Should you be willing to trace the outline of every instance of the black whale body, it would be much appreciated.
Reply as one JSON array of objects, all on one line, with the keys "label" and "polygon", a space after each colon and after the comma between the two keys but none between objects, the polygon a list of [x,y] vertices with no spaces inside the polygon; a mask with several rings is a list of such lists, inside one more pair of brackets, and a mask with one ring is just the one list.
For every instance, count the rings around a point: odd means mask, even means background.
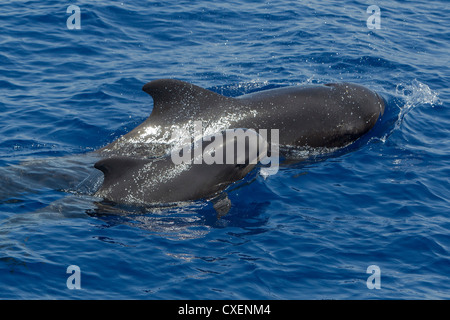
[{"label": "black whale body", "polygon": [[333,83],[321,85],[286,87],[262,91],[234,98],[224,96],[203,88],[182,81],[170,79],[149,81],[142,89],[153,97],[154,104],[152,113],[142,124],[127,134],[98,151],[105,155],[136,156],[145,157],[162,155],[168,152],[169,145],[165,146],[169,139],[173,126],[186,126],[194,121],[201,121],[215,133],[230,128],[250,128],[255,130],[264,129],[279,129],[279,142],[281,146],[306,147],[316,148],[327,147],[341,147],[353,142],[372,128],[384,111],[384,101],[377,93],[357,84],[345,83]]},{"label": "black whale body", "polygon": [[174,165],[168,155],[173,145],[170,133],[176,128],[186,128],[194,121],[202,121],[206,131],[212,133],[234,128],[248,128],[257,132],[261,129],[279,129],[279,146],[303,148],[335,148],[346,146],[368,132],[376,123],[385,110],[384,99],[375,92],[357,84],[345,83],[334,83],[319,85],[280,88],[262,91],[234,98],[224,96],[183,81],[171,79],[153,80],[143,86],[143,90],[152,96],[154,103],[153,110],[149,118],[132,131],[96,152],[104,158],[94,166],[105,174],[104,184],[96,194],[117,203],[141,204],[180,201],[215,197],[230,184],[242,178],[254,166],[248,165],[232,168],[227,165],[209,167],[205,164],[187,166],[183,169]]}]

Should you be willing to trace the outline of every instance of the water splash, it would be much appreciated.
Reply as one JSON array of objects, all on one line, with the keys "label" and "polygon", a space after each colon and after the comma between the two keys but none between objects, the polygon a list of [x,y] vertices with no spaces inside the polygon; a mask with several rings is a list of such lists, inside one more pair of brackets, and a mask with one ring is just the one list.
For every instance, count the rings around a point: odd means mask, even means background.
[{"label": "water splash", "polygon": [[428,104],[432,107],[443,104],[438,97],[438,93],[430,89],[429,85],[419,82],[416,78],[409,84],[398,84],[396,88],[396,95],[403,99],[406,103],[400,107],[400,112],[398,118],[397,124],[400,126],[406,114],[408,113],[417,106],[423,104]]},{"label": "water splash", "polygon": [[397,85],[395,91],[395,96],[402,102],[396,105],[400,110],[394,124],[393,128],[380,139],[384,144],[393,132],[397,131],[401,127],[404,120],[407,114],[412,110],[421,105],[429,105],[433,108],[438,105],[442,105],[442,102],[439,100],[438,93],[430,88],[429,86],[415,79],[408,83],[401,83]]}]

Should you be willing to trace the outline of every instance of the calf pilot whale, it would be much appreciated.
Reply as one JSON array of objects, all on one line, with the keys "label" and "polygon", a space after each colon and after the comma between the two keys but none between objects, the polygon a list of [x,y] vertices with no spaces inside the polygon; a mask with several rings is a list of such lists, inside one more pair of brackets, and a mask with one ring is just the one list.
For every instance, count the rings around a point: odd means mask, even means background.
[{"label": "calf pilot whale", "polygon": [[[214,200],[214,207],[218,213],[227,213],[230,203],[226,195],[220,193],[232,183],[241,179],[255,167],[259,160],[267,154],[268,145],[266,140],[253,130],[234,129],[228,129],[213,137],[214,141],[214,147],[209,142],[211,138],[203,139],[191,145],[189,154],[192,161],[179,163],[173,160],[172,154],[157,158],[149,159],[140,159],[129,157],[112,157],[100,160],[93,166],[104,173],[104,180],[102,185],[95,195],[117,203],[122,203],[135,205],[150,204],[168,204],[199,199]],[[215,162],[206,162],[205,157],[215,158]],[[202,153],[192,152],[193,148],[201,148]],[[242,141],[244,149],[239,152],[239,145]],[[252,153],[251,149],[256,145],[259,149]],[[230,150],[233,157],[230,162],[228,155]],[[185,152],[187,148],[183,148],[180,152]],[[236,132],[241,132],[241,139]],[[252,138],[255,143],[251,144]]]}]

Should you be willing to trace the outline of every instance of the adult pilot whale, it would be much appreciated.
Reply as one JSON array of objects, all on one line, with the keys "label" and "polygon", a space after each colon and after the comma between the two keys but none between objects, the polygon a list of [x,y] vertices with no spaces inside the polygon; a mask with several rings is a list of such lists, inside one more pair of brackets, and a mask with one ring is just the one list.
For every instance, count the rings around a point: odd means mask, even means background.
[{"label": "adult pilot whale", "polygon": [[382,97],[375,92],[358,84],[346,83],[331,83],[320,85],[297,86],[276,88],[236,97],[228,97],[183,81],[172,79],[162,79],[149,82],[143,86],[143,90],[153,98],[153,109],[150,116],[138,127],[98,151],[105,156],[131,156],[143,158],[166,155],[177,142],[172,139],[173,131],[182,128],[187,128],[194,121],[203,121],[205,135],[231,128],[272,129],[279,129],[279,146],[303,148],[342,147],[354,141],[369,131],[384,112],[385,105]]}]

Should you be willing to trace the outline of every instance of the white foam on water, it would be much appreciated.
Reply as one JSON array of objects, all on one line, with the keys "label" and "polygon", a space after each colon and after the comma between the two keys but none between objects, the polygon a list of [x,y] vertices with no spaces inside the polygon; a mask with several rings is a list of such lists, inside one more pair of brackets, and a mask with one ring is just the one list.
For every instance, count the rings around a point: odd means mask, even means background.
[{"label": "white foam on water", "polygon": [[430,88],[429,86],[421,82],[415,79],[408,83],[401,83],[396,86],[395,93],[396,96],[404,101],[404,105],[398,105],[400,111],[399,113],[393,129],[382,137],[380,139],[384,144],[390,135],[401,127],[407,114],[412,110],[419,106],[424,105],[429,105],[433,108],[438,105],[442,105],[442,102],[439,100],[438,93]]}]

